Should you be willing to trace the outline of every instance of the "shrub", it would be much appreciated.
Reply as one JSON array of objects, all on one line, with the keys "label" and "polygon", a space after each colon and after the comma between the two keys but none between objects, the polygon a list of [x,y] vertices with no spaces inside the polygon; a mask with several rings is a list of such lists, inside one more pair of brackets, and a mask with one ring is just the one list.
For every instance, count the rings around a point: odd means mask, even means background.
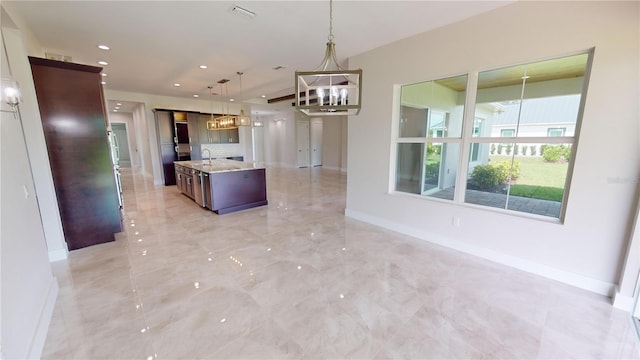
[{"label": "shrub", "polygon": [[555,162],[559,161],[561,157],[562,157],[565,150],[563,145],[550,146],[548,145],[542,145],[545,146],[544,151],[542,155],[544,160],[548,162]]},{"label": "shrub", "polygon": [[509,155],[511,154],[512,149],[513,145],[512,144],[508,144],[507,146],[506,144],[506,154]]},{"label": "shrub", "polygon": [[436,163],[431,163],[426,165],[425,168],[425,178],[428,180],[426,181],[430,180],[437,179],[439,171],[440,163],[441,162],[434,162]]},{"label": "shrub", "polygon": [[530,147],[529,145],[530,154],[531,156],[535,156],[537,152],[537,147],[535,145],[531,145]]},{"label": "shrub", "polygon": [[433,144],[429,143],[427,143],[427,146],[426,151],[427,155],[432,155],[436,152],[435,151]]},{"label": "shrub", "polygon": [[499,155],[501,155],[503,150],[503,145],[501,144],[499,144],[497,148],[497,151]]},{"label": "shrub", "polygon": [[511,161],[501,161],[494,164],[483,165],[479,165],[474,168],[471,174],[470,179],[471,184],[482,190],[492,190],[499,185],[507,183],[511,174],[511,179],[516,179],[519,177],[520,165],[518,161],[513,161],[513,170]]},{"label": "shrub", "polygon": [[563,156],[567,162],[568,161],[571,159],[572,147],[570,144],[569,146],[565,147],[563,147]]},{"label": "shrub", "polygon": [[512,179],[518,179],[520,171],[520,166],[519,161],[515,160],[513,162],[513,169],[511,169],[512,165],[510,160],[506,160],[504,161],[500,161],[495,163],[491,165],[499,170],[501,175],[500,179],[500,183],[506,183],[509,179],[510,174]]},{"label": "shrub", "polygon": [[492,155],[494,155],[496,151],[496,147],[495,144],[491,144],[490,149],[491,156]]},{"label": "shrub", "polygon": [[442,145],[438,144],[439,145],[433,145],[433,148],[435,152],[435,154],[440,155],[441,153]]},{"label": "shrub", "polygon": [[471,184],[481,190],[492,190],[500,184],[501,174],[501,170],[491,165],[477,165],[472,171],[470,180]]},{"label": "shrub", "polygon": [[[514,155],[517,155],[515,156],[519,155],[519,149],[520,151],[519,145],[515,145],[514,148]],[[527,150],[525,149],[524,149],[525,151]]]},{"label": "shrub", "polygon": [[543,156],[544,156],[544,154],[545,150],[550,146],[545,144],[540,146],[540,155]]}]

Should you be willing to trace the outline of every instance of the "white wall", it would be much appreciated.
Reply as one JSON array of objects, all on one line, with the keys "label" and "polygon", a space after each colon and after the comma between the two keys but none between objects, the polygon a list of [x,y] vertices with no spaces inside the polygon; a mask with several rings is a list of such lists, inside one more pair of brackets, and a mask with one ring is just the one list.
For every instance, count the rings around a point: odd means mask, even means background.
[{"label": "white wall", "polygon": [[[634,195],[638,189],[640,169],[639,107],[639,2],[602,2],[520,2],[373,50],[350,59],[350,67],[364,69],[363,107],[360,114],[349,119],[347,215],[481,256],[604,294],[609,294],[619,277],[634,213]],[[393,145],[391,134],[398,115],[394,113],[394,86],[470,72],[473,76],[478,71],[576,53],[595,46],[595,54],[564,225],[460,205],[438,202],[425,199],[389,194],[389,174],[392,164],[389,154]],[[606,142],[602,137],[605,121],[608,135]],[[453,226],[453,217],[460,219],[460,226]],[[616,146],[602,145],[614,141]]]},{"label": "white wall", "polygon": [[[0,358],[40,358],[58,292],[58,285],[50,267],[46,245],[45,226],[40,220],[40,213],[24,135],[19,116],[15,116],[9,107],[2,103],[0,107],[1,112],[0,123],[0,200],[0,273],[1,277],[0,304],[1,323],[0,330]],[[4,39],[1,45],[2,78],[13,78],[5,51]],[[31,96],[27,96],[21,106],[26,109],[34,107]],[[2,27],[2,39],[16,35],[14,31]],[[3,26],[7,25],[5,14],[3,14]]]},{"label": "white wall", "polygon": [[[50,261],[55,261],[67,258],[68,251],[62,227],[49,159],[32,77],[30,65],[27,56],[40,54],[27,53],[22,34],[28,30],[5,27],[14,20],[5,10],[5,4],[2,4],[2,34],[7,53],[7,62],[11,68],[12,76],[20,85],[23,101],[21,108],[23,125],[26,136],[26,143],[30,153],[30,158],[42,221],[45,231],[46,241]],[[33,49],[37,45],[31,45]]]},{"label": "white wall", "polygon": [[343,130],[343,123],[346,123],[348,117],[342,116],[327,116],[322,118],[323,120],[323,130],[322,153],[322,164],[323,168],[338,170],[342,170],[342,160],[343,138],[342,134]]}]

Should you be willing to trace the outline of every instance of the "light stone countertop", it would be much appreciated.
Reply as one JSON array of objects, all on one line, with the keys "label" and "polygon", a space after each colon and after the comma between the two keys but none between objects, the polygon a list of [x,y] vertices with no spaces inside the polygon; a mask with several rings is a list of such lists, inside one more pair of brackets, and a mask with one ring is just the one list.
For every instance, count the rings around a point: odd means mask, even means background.
[{"label": "light stone countertop", "polygon": [[174,164],[209,173],[214,173],[236,171],[259,169],[264,169],[264,166],[260,166],[250,162],[245,162],[227,159],[214,159],[209,164],[209,160],[176,161],[174,161]]}]

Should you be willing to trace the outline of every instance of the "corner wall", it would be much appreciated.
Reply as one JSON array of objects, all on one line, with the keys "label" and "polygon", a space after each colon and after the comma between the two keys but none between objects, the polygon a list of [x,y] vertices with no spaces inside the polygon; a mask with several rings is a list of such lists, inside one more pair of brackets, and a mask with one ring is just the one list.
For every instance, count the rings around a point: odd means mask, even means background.
[{"label": "corner wall", "polygon": [[[52,273],[46,246],[45,227],[41,219],[34,181],[35,175],[32,171],[23,128],[23,119],[35,105],[30,102],[32,98],[27,95],[19,107],[24,116],[16,115],[8,105],[0,104],[0,187],[0,287],[0,358],[14,359],[39,358],[43,348],[58,292],[58,284]],[[4,39],[16,35],[16,30],[2,27],[1,49],[2,78],[16,79],[7,59]],[[20,82],[21,90],[26,91],[29,87]],[[3,13],[3,26],[7,23]]]},{"label": "corner wall", "polygon": [[[347,209],[346,215],[564,282],[608,296],[618,281],[635,213],[634,198],[640,182],[640,113],[638,105],[640,69],[639,2],[601,2],[518,2],[466,20],[378,48],[350,59],[350,67],[363,69],[365,76],[363,92],[364,105],[359,116],[349,118]],[[394,111],[394,86],[496,68],[584,51],[595,46],[595,54],[564,224],[548,222],[455,204],[390,194],[390,151],[394,145],[390,134],[398,119]],[[459,218],[459,226],[453,226],[453,218]]]}]

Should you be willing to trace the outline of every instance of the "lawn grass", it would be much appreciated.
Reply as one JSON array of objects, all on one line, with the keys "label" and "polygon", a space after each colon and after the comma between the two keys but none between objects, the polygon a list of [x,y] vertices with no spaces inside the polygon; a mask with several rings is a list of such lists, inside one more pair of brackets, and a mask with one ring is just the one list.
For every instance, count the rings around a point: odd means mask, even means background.
[{"label": "lawn grass", "polygon": [[[520,164],[520,175],[515,183],[519,185],[530,185],[563,189],[565,185],[565,181],[568,167],[568,162],[563,162],[553,163],[545,162],[542,157],[522,157],[516,156],[515,158]],[[502,161],[511,161],[511,157],[507,156],[490,156],[490,164]]]},{"label": "lawn grass", "polygon": [[563,193],[563,189],[555,187],[549,187],[533,185],[523,185],[515,184],[511,186],[510,191],[510,195],[531,198],[547,200],[562,202]]}]

